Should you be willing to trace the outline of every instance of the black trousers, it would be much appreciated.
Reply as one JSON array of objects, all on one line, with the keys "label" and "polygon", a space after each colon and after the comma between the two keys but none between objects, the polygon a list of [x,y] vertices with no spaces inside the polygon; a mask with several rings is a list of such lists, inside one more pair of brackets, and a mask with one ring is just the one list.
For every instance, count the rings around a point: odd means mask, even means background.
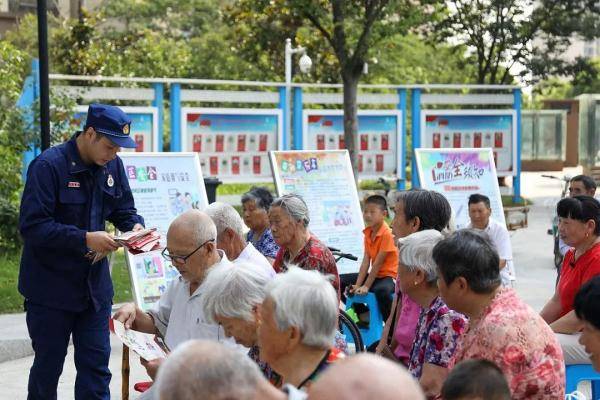
[{"label": "black trousers", "polygon": [[[391,277],[386,277],[382,278],[376,278],[369,291],[375,294],[383,320],[386,321],[390,314],[393,300],[393,296],[395,289],[395,283]],[[340,289],[342,293],[342,300],[346,303],[346,297],[344,293],[346,288],[352,285],[354,285],[358,277],[358,273],[352,273],[348,274],[340,274]]]}]

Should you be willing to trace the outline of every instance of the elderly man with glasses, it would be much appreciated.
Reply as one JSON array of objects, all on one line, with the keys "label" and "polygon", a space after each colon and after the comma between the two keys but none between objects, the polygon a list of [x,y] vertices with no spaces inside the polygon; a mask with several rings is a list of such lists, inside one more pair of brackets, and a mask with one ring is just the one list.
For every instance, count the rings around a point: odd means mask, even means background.
[{"label": "elderly man with glasses", "polygon": [[[163,336],[168,347],[173,350],[180,344],[191,339],[201,339],[219,341],[234,344],[233,339],[227,339],[221,326],[207,322],[203,313],[201,297],[202,291],[202,284],[210,268],[222,265],[232,265],[223,252],[217,249],[216,244],[217,230],[211,218],[204,213],[196,210],[190,210],[177,217],[170,226],[167,235],[167,245],[163,253],[164,258],[172,262],[179,272],[181,276],[171,282],[153,310],[145,313],[133,303],[123,305],[112,317],[124,323],[127,328],[131,328],[141,332],[159,334]],[[164,360],[157,360],[150,362],[142,361],[150,377],[154,378],[159,365]]]}]

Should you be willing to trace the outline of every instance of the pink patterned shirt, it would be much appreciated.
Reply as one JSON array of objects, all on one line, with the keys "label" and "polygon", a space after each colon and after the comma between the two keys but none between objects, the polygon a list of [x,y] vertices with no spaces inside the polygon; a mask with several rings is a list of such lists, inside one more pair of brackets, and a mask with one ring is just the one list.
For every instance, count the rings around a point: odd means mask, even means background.
[{"label": "pink patterned shirt", "polygon": [[565,395],[565,370],[562,350],[553,332],[543,319],[519,298],[514,290],[504,287],[496,295],[489,306],[483,312],[480,318],[471,320],[467,331],[464,335],[455,354],[451,367],[463,360],[472,359],[486,359],[495,363],[504,373],[509,385],[513,400],[526,399],[535,399],[550,400],[563,399]]}]

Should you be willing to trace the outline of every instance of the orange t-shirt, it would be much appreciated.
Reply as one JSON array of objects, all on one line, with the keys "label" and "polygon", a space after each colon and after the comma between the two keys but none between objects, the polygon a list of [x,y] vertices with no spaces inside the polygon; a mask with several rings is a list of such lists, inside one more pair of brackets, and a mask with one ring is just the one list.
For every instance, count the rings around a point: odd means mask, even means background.
[{"label": "orange t-shirt", "polygon": [[364,236],[364,244],[365,250],[369,257],[372,265],[377,257],[378,253],[383,252],[387,253],[387,255],[377,274],[377,278],[391,277],[395,279],[397,275],[398,261],[398,250],[394,242],[392,231],[385,221],[377,232],[374,240],[371,239],[372,228],[368,227],[363,230]]}]

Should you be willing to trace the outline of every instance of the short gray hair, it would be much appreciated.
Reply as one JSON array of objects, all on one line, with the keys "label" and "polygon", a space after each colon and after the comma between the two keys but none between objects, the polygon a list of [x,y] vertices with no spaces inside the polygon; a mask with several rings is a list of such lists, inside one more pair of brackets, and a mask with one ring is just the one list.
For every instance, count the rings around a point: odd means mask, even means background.
[{"label": "short gray hair", "polygon": [[243,231],[243,221],[239,214],[231,205],[221,202],[214,202],[206,207],[204,210],[207,215],[212,219],[216,226],[217,230],[217,235],[221,235],[228,227],[230,229],[243,240],[245,239]]},{"label": "short gray hair", "polygon": [[292,326],[297,327],[302,335],[302,341],[304,345],[326,349],[331,347],[335,336],[338,318],[338,299],[337,294],[327,277],[314,270],[306,270],[296,267],[291,267],[286,273],[278,274],[267,286],[266,290],[267,298],[273,301],[275,309],[275,321],[279,330],[284,330]]},{"label": "short gray hair", "polygon": [[294,220],[299,221],[303,223],[305,227],[308,227],[310,220],[309,211],[307,206],[305,202],[301,196],[297,194],[286,194],[274,200],[271,207],[279,207],[285,210]]},{"label": "short gray hair", "polygon": [[173,220],[169,228],[169,232],[173,229],[181,229],[187,234],[189,234],[194,243],[198,243],[199,245],[207,241],[216,240],[217,238],[217,230],[215,225],[211,218],[205,213],[198,210],[192,209],[181,214]]},{"label": "short gray hair", "polygon": [[215,323],[216,316],[228,318],[235,318],[247,321],[251,321],[253,317],[253,307],[260,304],[264,300],[266,286],[272,278],[263,268],[251,263],[241,263],[237,264],[222,265],[212,268],[209,272],[202,285],[202,302],[204,315],[208,322]]},{"label": "short gray hair", "polygon": [[193,400],[197,399],[214,400],[227,400],[231,399],[244,400],[250,400],[255,398],[257,388],[263,377],[256,363],[251,360],[246,354],[217,342],[200,340],[193,340],[184,343],[177,347],[166,359],[159,370],[155,386],[160,400]]},{"label": "short gray hair", "polygon": [[437,266],[433,259],[432,254],[434,246],[443,239],[443,235],[439,231],[432,229],[418,231],[398,240],[398,246],[400,251],[400,255],[399,259],[402,265],[412,272],[419,270],[425,273],[426,279],[429,284],[436,282],[437,278]]}]

